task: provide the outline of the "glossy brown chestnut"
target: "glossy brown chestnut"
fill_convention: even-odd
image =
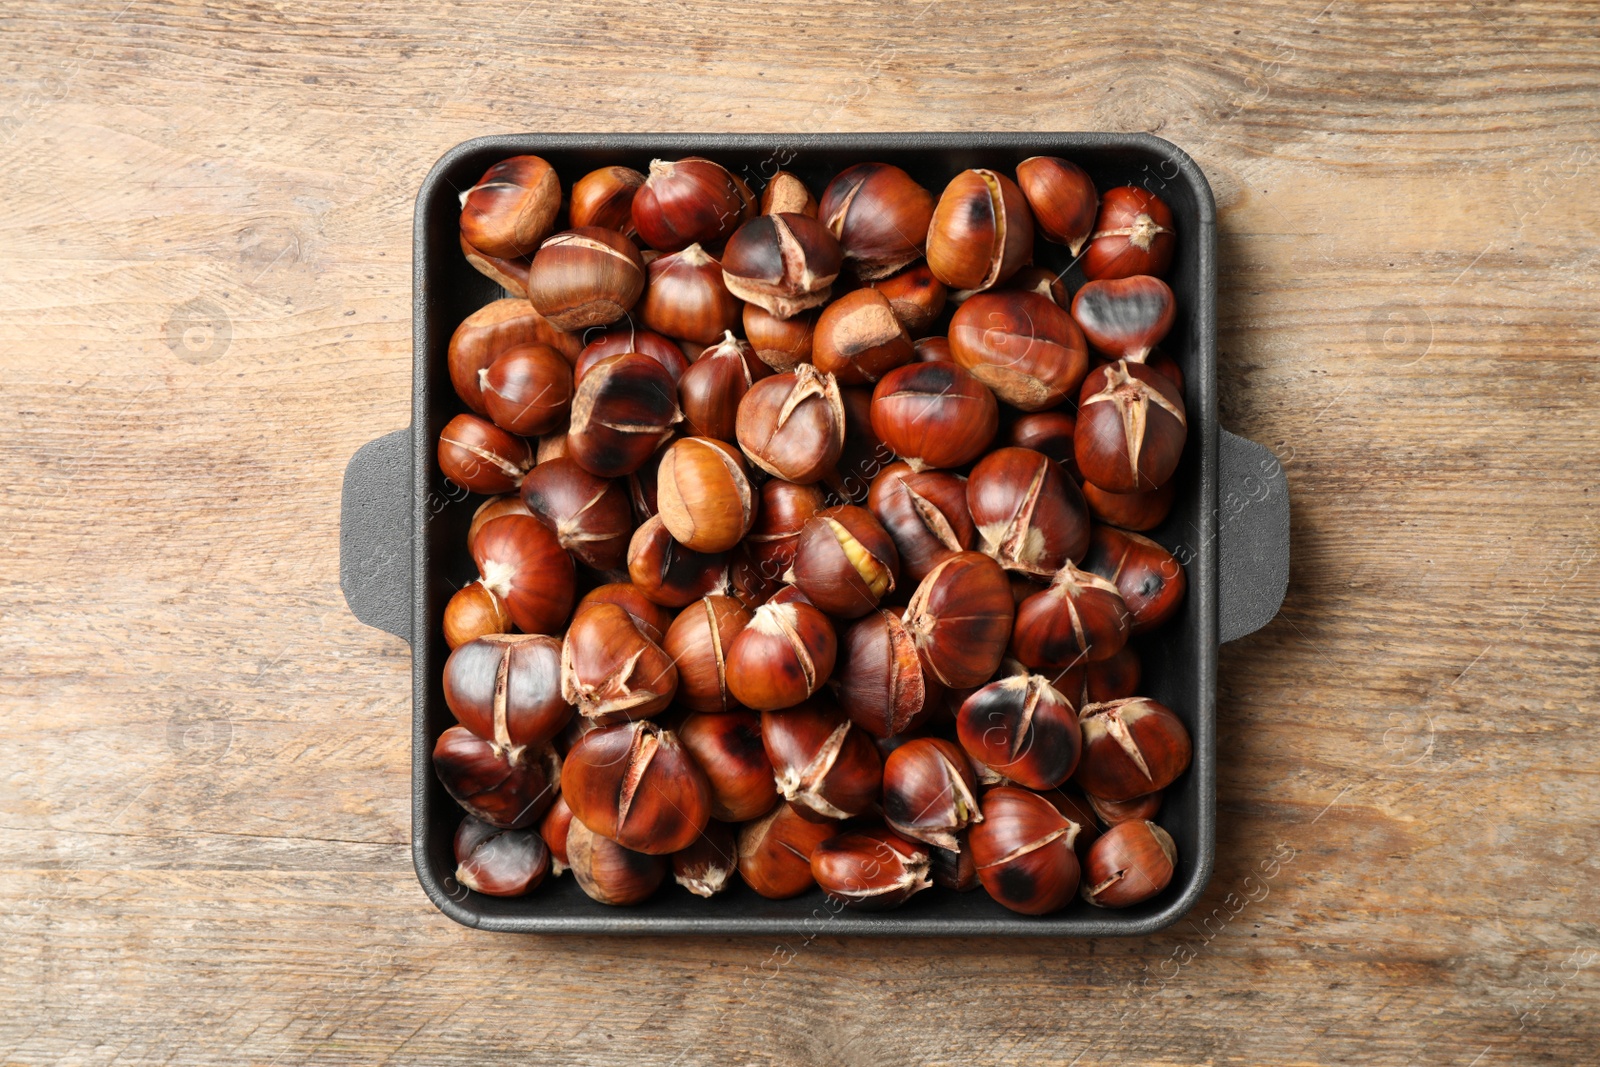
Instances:
[[[491,256],[471,245],[463,234],[459,242],[463,255],[472,267],[515,296],[525,297],[528,271],[532,257],[520,257],[509,259]]]
[[[594,226],[617,231],[630,236],[636,232],[632,219],[632,201],[646,179],[642,173],[624,166],[605,166],[590,172],[578,180],[571,188],[569,214],[574,228]]]
[[[974,467],[967,483],[968,504],[982,550],[1008,569],[1036,577],[1050,577],[1067,562],[1081,558],[1089,545],[1089,515],[1081,492],[1057,463],[1040,453],[1020,448],[1002,448],[990,453]]]
[[[573,821],[571,810],[564,797],[559,795],[540,822],[539,833],[551,854],[551,875],[559,876],[570,868],[570,858],[567,849],[567,842],[570,828]]]
[[[713,819],[729,822],[743,822],[765,815],[778,801],[773,768],[763,745],[760,716],[753,712],[737,708],[726,713],[690,714],[679,727],[680,740],[707,776],[711,790],[711,811]]]
[[[1186,589],[1186,575],[1182,566],[1174,556],[1158,543],[1139,534],[1101,525],[1095,525],[1087,553],[1082,560],[1082,568],[1114,581],[1132,616],[1130,633],[1136,635],[1154,629],[1177,613],[1183,601]]]
[[[523,477],[533,465],[533,452],[526,441],[475,415],[461,414],[452,419],[440,434],[437,455],[441,470],[447,478],[468,490],[491,495],[511,492],[520,485]]]
[[[810,364],[799,364],[793,371],[764,378],[753,385],[738,408],[736,435],[741,449],[754,464],[777,478],[801,484],[817,483],[834,467],[843,452],[845,431],[845,412],[838,386],[832,375],[823,373]]]
[[[899,906],[918,892],[932,886],[929,849],[887,829],[877,828],[845,832],[818,844],[811,857],[812,874],[817,883],[829,897],[851,907],[867,911],[892,909]]]
[[[484,585],[502,600],[514,623],[525,633],[557,634],[565,624],[576,596],[576,573],[571,556],[560,545],[553,532],[534,516],[507,515],[485,522],[473,544],[472,553]]]
[[[934,470],[915,472],[905,463],[895,463],[883,469],[871,483],[866,505],[894,541],[906,581],[920,582],[938,562],[955,552],[972,550],[977,533],[966,502],[966,479],[950,472]]]
[[[488,413],[495,423],[511,433],[526,436],[546,434],[565,425],[573,392],[571,367],[559,353],[545,345],[535,343],[513,347],[502,354],[483,372],[482,394]]]
[[[553,802],[556,792],[543,760],[531,752],[519,752],[514,762],[510,750],[499,750],[489,741],[460,725],[447,728],[436,741],[432,757],[435,772],[448,793],[471,815],[500,828],[519,829],[536,823]]]
[[[742,318],[745,334],[756,355],[766,366],[780,373],[792,370],[797,365],[811,360],[817,311],[802,312],[786,319],[778,318],[756,305],[747,303],[744,307]]]
[[[1098,351],[1119,359],[1142,361],[1169,332],[1175,317],[1175,302],[1171,289],[1159,278],[1140,276],[1087,282],[1074,296],[1070,311],[1089,343]]]
[[[679,383],[679,397],[685,432],[693,436],[731,442],[736,440],[736,418],[739,404],[755,380],[752,365],[760,367],[764,375],[769,369],[757,361],[749,345],[737,339],[729,331],[718,344],[707,348],[685,373]]]
[[[870,737],[856,726],[833,703],[818,698],[785,710],[764,711],[760,719],[763,743],[774,770],[775,783],[780,793],[804,816],[841,820],[864,813],[876,802],[882,783],[882,760]]]
[[[518,345],[532,343],[544,344],[555,349],[570,361],[576,358],[583,345],[581,337],[556,329],[524,299],[507,298],[490,303],[467,317],[455,331],[448,346],[447,359],[451,382],[463,402],[473,411],[481,415],[489,414],[481,392],[481,375],[500,354]]]
[[[1129,530],[1147,531],[1160,525],[1170,512],[1175,496],[1178,479],[1169,479],[1165,484],[1153,490],[1125,494],[1108,492],[1091,482],[1084,482],[1082,487],[1083,495],[1091,513],[1098,521]]]
[[[1126,801],[1167,787],[1188,768],[1192,750],[1190,734],[1175,714],[1163,705],[1142,696],[1100,704],[1087,705],[1078,712],[1083,735],[1084,755],[1074,779],[1086,793],[1111,801]]]
[[[875,608],[885,595],[895,589],[899,563],[892,539],[869,511],[851,504],[822,510],[807,521],[799,536],[794,562],[786,576],[813,604],[828,614],[841,618],[858,618]]]
[[[531,255],[550,232],[561,204],[561,192],[559,180],[553,168],[539,156],[524,155],[505,159],[493,165],[463,197],[460,224],[462,237],[476,248],[492,256],[509,259]]]
[[[705,553],[725,553],[742,539],[754,520],[757,499],[746,474],[742,455],[730,444],[707,437],[685,437],[674,442],[663,456],[658,469],[658,516],[676,542],[693,551]]]
[[[1041,675],[1012,675],[978,689],[964,702],[958,714],[957,733],[965,752],[1003,777],[1037,790],[1053,789],[1066,781],[1077,767],[1084,748],[1074,708]]]
[[[1081,664],[1059,671],[1041,671],[1051,680],[1051,684],[1066,696],[1076,709],[1088,704],[1106,702],[1136,695],[1140,689],[1141,668],[1138,656],[1131,646],[1125,645],[1122,650],[1106,660],[1097,663]]]
[[[677,691],[678,673],[673,659],[655,642],[645,635],[627,612],[616,604],[592,603],[577,611],[561,646],[560,695],[586,718],[604,725],[648,717],[665,709]]]
[[[921,257],[935,208],[934,197],[898,166],[870,162],[853,165],[836,176],[826,187],[819,202],[818,217],[838,239],[857,278],[871,282],[891,275]]]
[[[733,295],[758,306],[782,319],[827,302],[841,266],[842,254],[838,241],[821,222],[800,213],[764,214],[742,225],[729,240],[721,258],[724,284]]]
[[[635,229],[646,244],[663,252],[676,252],[694,244],[717,245],[731,235],[745,218],[750,202],[734,176],[721,165],[703,158],[691,157],[675,161],[653,160],[647,178],[632,200],[632,216]]]
[[[637,353],[604,358],[589,369],[578,386],[572,404],[567,440],[568,456],[582,468],[601,478],[616,478],[637,470],[672,433],[680,419],[675,382],[657,361]]]
[[[1005,907],[1024,914],[1041,915],[1057,910],[1072,900],[1079,888],[1080,866],[1073,846],[1079,827],[1041,796],[1018,788],[1002,786],[988,790],[982,798],[983,821],[971,829],[968,835],[980,880],[992,898]]]
[[[1098,820],[1107,827],[1138,820],[1154,820],[1159,813],[1164,797],[1164,790],[1157,790],[1151,793],[1124,801],[1115,801],[1086,795],[1086,799]]]
[[[1066,245],[1073,256],[1077,256],[1093,231],[1099,207],[1099,197],[1091,178],[1080,166],[1059,157],[1037,156],[1022,161],[1017,167],[1017,180],[1042,235],[1049,241]]]
[[[502,634],[479,638],[455,650],[447,660],[443,674],[444,699],[459,723],[517,763],[528,750],[538,751],[551,743],[571,719],[574,707],[563,697],[561,680],[562,640],[551,636]]]
[[[672,612],[650,600],[640,587],[630,582],[616,582],[599,586],[589,592],[579,601],[578,609],[592,603],[607,603],[619,605],[632,617],[644,635],[659,645],[663,644],[665,635],[674,619]]]
[[[997,288],[1007,291],[1031,292],[1049,299],[1059,307],[1066,308],[1070,303],[1070,293],[1062,277],[1049,269],[1036,266],[1024,266],[1002,286]]]
[[[818,213],[818,204],[803,181],[793,174],[779,169],[768,181],[761,193],[759,206],[761,214],[796,213],[816,218]]]
[[[672,863],[675,881],[696,896],[708,898],[727,888],[737,868],[737,846],[733,828],[725,823],[712,821],[698,838],[686,848],[672,854]]]
[[[813,341],[812,360],[817,369],[833,374],[841,385],[861,385],[876,382],[890,371],[911,361],[913,347],[909,336],[890,306],[888,296],[875,288],[861,288],[841,296],[823,309],[816,324]]]
[[[658,476],[659,462],[676,436],[667,438],[641,467],[627,476],[630,501],[632,505],[635,521],[641,525],[658,514]]]
[[[1170,883],[1175,868],[1176,848],[1171,836],[1155,823],[1143,819],[1114,825],[1101,836],[1090,850],[1083,874],[1082,896],[1091,904],[1103,907],[1126,907],[1153,898]]]
[[[467,540],[469,552],[482,525],[492,519],[508,514],[517,514],[526,515],[530,513],[522,501],[520,493],[509,493],[487,499],[480,504],[475,511],[469,525]]]
[[[637,312],[647,327],[673,338],[705,345],[714,343],[739,323],[742,304],[726,287],[721,264],[698,244],[693,244],[681,251],[655,259],[648,265],[648,285]]]
[[[712,594],[686,607],[671,624],[661,646],[677,667],[679,679],[676,704],[693,712],[717,713],[735,711],[740,706],[727,690],[726,675],[727,652],[736,636],[750,622],[751,614],[736,598]]]
[[[949,344],[948,338],[943,336],[933,336],[919,339],[914,344],[913,362],[929,362],[952,361],[954,357]]]
[[[947,287],[935,277],[926,263],[919,261],[886,278],[867,283],[869,287],[878,290],[889,300],[891,310],[909,336],[916,338],[923,336],[931,329],[945,309],[948,293]]]
[[[801,531],[809,519],[824,508],[826,502],[824,492],[817,485],[801,485],[775,478],[762,484],[756,519],[745,539],[748,560],[758,569],[763,580],[778,581],[794,560]]]
[[[802,602],[775,604],[768,602],[755,610],[748,625],[734,638],[727,655],[727,681],[731,694],[748,708],[764,711],[793,707],[817,692],[832,674],[837,654],[837,641],[831,622],[818,608]]]
[[[1107,659],[1125,647],[1132,618],[1114,582],[1067,562],[1054,576],[1049,587],[1026,598],[1018,605],[1010,653],[1026,667],[1059,669]]]
[[[730,577],[727,553],[701,553],[685,547],[672,538],[661,517],[657,515],[647,520],[636,529],[629,545],[627,564],[630,579],[647,597],[666,608],[680,609],[705,596],[726,591]]]
[[[513,625],[510,615],[501,599],[479,580],[471,583],[456,592],[447,604],[443,616],[442,628],[448,647],[455,649],[482,636],[508,633]]]
[[[839,703],[851,720],[877,739],[888,738],[912,729],[928,718],[939,702],[943,688],[925,674],[913,638],[900,618],[891,612],[879,610],[871,613],[849,627],[840,638],[839,661],[835,679]]]
[[[1081,261],[1085,276],[1094,280],[1144,275],[1163,276],[1171,265],[1175,239],[1172,216],[1168,206],[1156,195],[1140,187],[1124,186],[1107,190],[1102,197],[1094,231]]]
[[[1187,432],[1187,419],[1182,395],[1168,378],[1139,363],[1121,361],[1096,368],[1087,375],[1080,391],[1078,421],[1074,441],[1076,462],[1085,479],[1108,491],[1118,493],[1144,492],[1158,488],[1170,479],[1181,458]]]
[[[1032,259],[1034,226],[1024,194],[1010,178],[993,170],[979,169],[960,172],[945,188],[933,212],[926,240],[927,260],[935,275],[952,289],[985,290],[1003,282]]]
[[[648,356],[661,364],[676,384],[690,364],[682,349],[673,341],[653,331],[636,326],[629,320],[610,327],[586,330],[583,335],[586,341],[573,366],[573,379],[575,387],[596,363],[610,356],[634,353]]]
[[[991,677],[1002,661],[1014,618],[1014,606],[1007,575],[991,557],[977,552],[956,552],[938,563],[915,589],[903,618],[929,674],[948,689],[981,685]]]
[[[674,733],[647,719],[593,731],[577,741],[562,767],[562,791],[578,822],[630,849],[654,855],[666,855],[686,847],[703,831],[710,817],[711,792],[705,775],[681,745]]]
[[[656,892],[672,868],[668,856],[647,854],[629,849],[592,831],[578,820],[572,820],[567,840],[570,869],[585,894],[600,903],[619,906],[641,903]]]
[[[492,896],[509,897],[520,896],[536,888],[550,871],[551,859],[549,850],[539,834],[532,831],[500,829],[468,815],[459,827],[454,838],[454,853],[457,860],[455,880],[470,890]]]
[[[615,571],[625,566],[628,543],[633,531],[632,509],[624,483],[590,474],[570,458],[562,457],[538,465],[523,479],[522,500],[528,512],[542,520],[556,535],[558,542],[580,562],[601,571]]]
[[[983,821],[977,798],[977,781],[963,752],[954,743],[938,738],[917,738],[904,743],[885,759],[883,774],[883,806],[886,821],[896,832],[948,851],[960,851],[961,835],[970,825]]]
[[[1081,330],[1065,310],[1038,293],[1004,291],[978,294],[963,303],[950,320],[949,341],[954,359],[1001,399],[1024,411],[1033,412],[1056,406],[1073,394],[1083,381],[1088,368],[1088,349]]]
[[[980,456],[992,441],[998,427],[998,406],[993,395],[976,377],[954,362],[912,363],[889,372],[873,389],[870,421],[878,437],[914,470],[961,467]]]
[[[781,801],[766,816],[742,826],[738,835],[738,867],[741,877],[757,894],[770,899],[784,899],[798,895],[815,885],[809,861],[818,845],[837,834],[837,823],[830,821],[813,821],[800,815],[794,806]]]
[[[617,321],[632,308],[643,291],[647,271],[636,246],[620,232],[597,227],[586,227],[558,233],[543,241],[530,266],[527,287],[529,300],[553,325],[564,330],[580,330]]]

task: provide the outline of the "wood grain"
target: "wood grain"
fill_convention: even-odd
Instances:
[[[7,727],[0,739],[0,1060],[14,1064],[591,1063],[1565,1064],[1600,1063],[1600,868],[1596,847],[1600,393],[1599,66],[1592,5],[1584,3],[797,3],[201,3],[105,0],[68,6],[20,1],[0,8],[0,462],[0,697]],[[415,884],[407,849],[409,650],[347,614],[337,584],[338,485],[358,445],[409,420],[410,198],[434,158],[470,135],[527,130],[712,131],[1150,129],[1186,148],[1210,175],[1221,211],[1223,424],[1274,447],[1288,468],[1294,512],[1292,590],[1278,621],[1222,652],[1219,862],[1211,891],[1189,921],[1157,937],[1080,943],[534,939],[473,934],[436,914]]]

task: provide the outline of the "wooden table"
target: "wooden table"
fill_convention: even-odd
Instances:
[[[0,8],[0,454],[3,458],[0,795],[0,1060],[16,1064],[583,1063],[1571,1064],[1600,1062],[1600,868],[1597,820],[1600,343],[1600,67],[1593,6],[1585,3],[959,4],[234,3],[93,0]],[[1279,620],[1222,653],[1219,861],[1205,904],[1162,936],[1081,943],[562,939],[473,934],[435,913],[414,881],[408,850],[409,649],[349,615],[336,580],[342,466],[363,441],[409,421],[411,196],[434,158],[468,136],[526,130],[732,131],[1129,129],[1154,131],[1189,150],[1209,174],[1221,210],[1222,422],[1277,449],[1288,470],[1294,510],[1292,587]]]

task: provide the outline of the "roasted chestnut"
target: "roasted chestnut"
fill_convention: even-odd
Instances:
[[[463,255],[469,264],[486,277],[516,296],[525,297],[528,272],[531,257],[520,257],[509,259],[492,256],[472,246],[463,235],[459,242]]]
[[[651,600],[668,608],[682,608],[705,596],[726,591],[728,584],[728,559],[725,553],[703,553],[684,547],[673,538],[658,514],[647,520],[636,529],[629,544],[627,562],[630,579]]]
[[[530,303],[558,329],[577,330],[616,322],[632,308],[643,291],[646,279],[645,266],[634,243],[617,231],[596,227],[587,227],[561,232],[546,239],[534,256],[529,271],[527,290]]]
[[[561,694],[562,641],[552,636],[499,634],[479,638],[458,648],[448,657],[443,674],[444,697],[456,720],[514,762],[520,762],[526,750],[540,750],[553,741],[572,717],[573,707]]]
[[[633,618],[641,633],[659,645],[664,643],[665,635],[674,619],[673,613],[649,599],[640,587],[630,582],[617,582],[599,586],[587,593],[579,602],[578,609],[592,603],[607,603],[619,605]]]
[[[998,289],[1006,291],[1031,292],[1049,299],[1059,307],[1066,308],[1070,303],[1070,293],[1061,275],[1042,267],[1029,265],[1022,268]],[[975,294],[968,292],[963,295],[961,302]]]
[[[734,296],[759,306],[776,317],[786,318],[827,301],[841,265],[841,250],[838,242],[823,224],[804,214],[765,214],[742,225],[730,238],[721,258],[724,284]]]
[[[800,534],[793,564],[785,577],[804,593],[809,601],[828,614],[841,618],[857,618],[874,609],[886,594],[895,588],[899,562],[892,539],[869,511],[851,504],[822,510],[807,521]]]
[[[844,295],[824,307],[816,323],[812,349],[812,361],[817,369],[834,375],[841,385],[860,385],[876,382],[890,371],[911,361],[913,348],[909,335],[892,310],[888,297],[877,289],[861,288]]]
[[[988,454],[974,467],[967,483],[968,506],[979,536],[980,548],[1008,569],[1037,577],[1049,577],[1069,561],[1082,558],[1089,544],[1089,516],[1080,491],[1059,465],[1040,453],[1020,448],[1002,448]]]
[[[774,604],[769,602],[757,608],[745,628],[734,638],[727,655],[727,684],[732,695],[743,705],[762,712],[795,706],[817,692],[832,674],[837,654],[837,640],[830,620],[814,606],[801,602]]]
[[[1177,479],[1169,479],[1165,484],[1153,490],[1125,494],[1108,492],[1091,482],[1084,482],[1082,489],[1085,500],[1092,515],[1102,522],[1128,530],[1147,531],[1160,525],[1170,512],[1177,488]]]
[[[534,464],[534,456],[526,441],[475,415],[462,413],[447,423],[440,435],[437,454],[440,467],[447,478],[466,489],[490,495],[510,492],[519,486],[523,477]]]
[[[482,394],[489,416],[502,428],[518,435],[535,436],[552,432],[566,423],[573,391],[571,367],[559,353],[544,344],[531,343],[514,347],[501,354],[482,374]]]
[[[1019,788],[1002,786],[988,790],[982,797],[983,821],[967,832],[979,878],[991,897],[1007,908],[1024,914],[1043,915],[1063,907],[1077,894],[1081,869],[1073,847],[1079,827],[1041,796]]]
[[[671,444],[658,467],[658,516],[674,540],[690,550],[703,553],[721,553],[736,546],[750,528],[755,516],[756,498],[745,471],[743,458],[732,445],[707,437],[685,437]]]
[[[840,638],[838,667],[835,678],[840,705],[853,722],[876,738],[882,739],[903,733],[929,717],[938,703],[942,688],[925,674],[914,641],[901,619],[891,612],[879,610],[871,613],[848,628]]]
[[[1098,211],[1099,198],[1092,180],[1082,168],[1068,160],[1049,156],[1034,156],[1017,165],[1017,180],[1043,236],[1054,243],[1066,245],[1073,256],[1077,256],[1093,231]]]
[[[1085,378],[1080,392],[1078,420],[1074,440],[1076,462],[1085,479],[1114,494],[1154,490],[1171,478],[1181,458],[1187,431],[1187,420],[1182,395],[1169,379],[1139,363],[1121,361],[1096,368]]]
[[[712,819],[741,823],[769,812],[778,799],[773,767],[763,745],[760,717],[755,712],[736,708],[725,713],[693,714],[684,719],[678,731],[681,742],[704,772],[710,785]]]
[[[905,463],[895,463],[883,469],[871,483],[866,506],[893,539],[906,580],[919,583],[938,562],[955,552],[972,550],[977,536],[967,503],[965,478],[947,471],[932,470],[915,472]]]
[[[1106,831],[1089,851],[1083,874],[1082,896],[1091,904],[1103,907],[1125,907],[1150,899],[1162,891],[1170,882],[1175,869],[1176,849],[1171,836],[1159,826],[1145,819],[1116,824]]]
[[[663,856],[687,847],[702,833],[710,818],[711,789],[700,767],[684,750],[674,733],[647,719],[593,731],[583,736],[573,747],[562,767],[562,791],[577,821],[631,850]]]
[[[467,540],[469,552],[482,525],[492,519],[508,514],[531,514],[523,503],[520,493],[509,493],[487,499],[476,508],[469,525]]]
[[[1089,343],[1097,350],[1118,359],[1142,361],[1169,332],[1175,317],[1175,300],[1171,289],[1159,278],[1140,275],[1131,277],[1088,282],[1074,296],[1070,311]]]
[[[809,861],[817,846],[837,833],[837,823],[830,821],[814,821],[799,814],[793,805],[781,801],[768,814],[757,821],[746,823],[738,833],[738,870],[745,882],[758,894],[769,899],[783,899],[799,895],[815,884]]]
[[[921,257],[936,203],[930,192],[915,182],[901,167],[872,162],[853,165],[836,176],[825,189],[819,203],[818,217],[838,239],[856,276],[867,282],[887,277]]]
[[[800,364],[792,371],[756,381],[738,407],[736,434],[740,447],[753,463],[775,477],[801,484],[817,483],[835,466],[844,448],[845,414],[842,399],[833,375],[820,372],[810,364]]]
[[[870,737],[854,725],[837,706],[822,700],[812,700],[786,710],[764,711],[760,719],[763,743],[774,770],[776,788],[803,816],[842,819],[862,814],[876,802],[882,783],[882,760]]]
[[[516,626],[525,633],[558,634],[568,618],[576,595],[576,574],[572,559],[562,547],[553,532],[534,516],[507,515],[485,522],[471,548],[483,585],[501,599]]]
[[[1084,748],[1077,718],[1071,704],[1040,675],[1012,675],[978,689],[962,705],[957,718],[957,732],[963,748],[973,758],[1005,778],[1037,790],[1055,789],[1069,778],[1078,765]]]
[[[1074,849],[1081,867],[1086,862],[1089,849],[1102,833],[1095,811],[1084,794],[1069,784],[1052,790],[1042,791],[1041,795],[1079,828],[1074,843]]]
[[[738,406],[757,377],[751,366],[760,366],[762,376],[769,372],[765,365],[757,362],[749,345],[737,339],[729,331],[718,344],[708,347],[686,371],[679,382],[679,396],[686,432],[694,436],[729,442],[736,440],[736,422]]]
[[[883,771],[883,806],[886,821],[896,832],[948,851],[960,851],[962,831],[983,819],[977,798],[977,781],[963,752],[951,742],[937,738],[917,738],[906,742],[886,758]]]
[[[1087,345],[1080,329],[1065,310],[1038,293],[1005,291],[978,294],[963,303],[951,319],[948,338],[954,359],[1001,399],[1024,411],[1033,412],[1056,406],[1073,394],[1083,381],[1088,367]]]
[[[531,255],[550,232],[561,203],[560,183],[553,168],[539,156],[524,155],[508,158],[495,164],[462,196],[460,226],[462,237],[477,249],[492,256],[509,259]]]
[[[591,171],[572,185],[570,200],[570,216],[573,227],[601,227],[631,235],[636,232],[632,218],[632,201],[646,179],[642,173],[627,167],[612,165]]]
[[[800,312],[787,319],[779,318],[756,305],[747,303],[744,307],[742,318],[746,338],[758,358],[771,369],[780,373],[793,370],[797,364],[811,361],[815,325],[818,314],[814,311]]]
[[[445,729],[435,744],[432,757],[435,772],[448,793],[468,814],[500,828],[519,829],[537,822],[553,802],[556,791],[543,759],[534,753],[518,750],[513,758],[512,750],[500,748],[460,725]]]
[[[1093,280],[1129,277],[1136,275],[1164,276],[1171,264],[1175,239],[1171,211],[1161,199],[1147,190],[1132,185],[1109,189],[1102,197],[1094,230],[1081,261],[1085,276]]]
[[[953,362],[911,363],[889,372],[873,389],[870,422],[877,436],[914,470],[959,467],[977,458],[990,445],[998,426],[998,408],[993,394],[968,371]]]
[[[673,659],[655,642],[645,635],[624,608],[610,603],[591,603],[576,612],[561,648],[560,688],[562,697],[586,718],[603,725],[644,718],[666,709],[676,691],[679,676]]]
[[[631,320],[606,328],[594,328],[584,332],[586,342],[573,365],[573,379],[575,387],[596,363],[610,356],[633,353],[648,356],[661,364],[676,384],[691,364],[677,343],[654,331],[635,326]]]
[[[578,385],[572,404],[567,440],[568,453],[572,460],[590,473],[605,478],[616,478],[636,471],[671,434],[681,416],[677,402],[677,390],[671,376],[658,362],[644,355],[624,354],[605,358],[590,368]]]
[[[527,510],[551,528],[560,544],[579,561],[602,572],[617,570],[625,566],[628,543],[633,531],[632,511],[624,483],[595,476],[569,458],[557,458],[536,466],[523,480],[522,499]]]
[[[949,689],[981,685],[991,677],[1002,661],[1014,618],[1012,594],[1004,571],[991,557],[975,552],[957,552],[940,561],[915,589],[903,620],[930,675]]]
[[[794,560],[801,532],[807,521],[825,507],[825,495],[817,485],[801,485],[775,478],[762,484],[756,519],[744,541],[749,562],[759,569],[762,578],[769,581],[778,581]]]
[[[1097,524],[1093,529],[1089,547],[1082,561],[1082,567],[1115,583],[1132,617],[1130,633],[1136,635],[1153,629],[1175,615],[1182,603],[1186,588],[1186,573],[1176,558],[1157,542],[1138,534]]]
[[[639,316],[648,328],[676,339],[706,345],[714,343],[739,324],[741,303],[726,287],[721,264],[698,244],[693,244],[681,251],[655,259],[648,265],[648,285],[639,307]]]
[[[1104,660],[1121,650],[1128,638],[1131,616],[1114,582],[1079,568],[1069,561],[1054,575],[1050,587],[1026,598],[1018,605],[1011,647],[1014,658],[1030,668],[1064,668],[1080,663]]]
[[[737,867],[737,847],[733,829],[724,822],[710,822],[700,836],[687,847],[673,854],[672,863],[675,881],[696,896],[708,898],[727,888]]]
[[[676,252],[693,244],[716,245],[731,235],[744,219],[750,205],[736,178],[721,165],[703,158],[691,157],[675,161],[653,160],[647,177],[632,199],[632,216],[635,229],[646,244],[663,252]]]
[[[948,338],[943,336],[932,336],[922,338],[914,342],[913,362],[929,362],[952,361],[954,357],[949,344]]]
[[[1125,801],[1168,787],[1189,765],[1192,749],[1190,735],[1179,718],[1166,707],[1148,698],[1138,697],[1085,706],[1078,712],[1083,737],[1084,755],[1074,779],[1086,793],[1112,801]]]
[[[832,899],[861,910],[884,910],[898,907],[916,893],[931,887],[929,849],[884,828],[846,832],[828,839],[817,846],[811,857],[812,874],[820,888]]]
[[[939,279],[953,289],[986,290],[1006,280],[1033,257],[1033,221],[1023,193],[1011,179],[993,170],[978,169],[962,171],[947,185],[935,207],[927,233],[926,246],[928,264]]]
[[[536,343],[552,347],[570,361],[576,358],[583,345],[579,336],[556,329],[525,300],[508,298],[492,302],[467,317],[453,333],[448,348],[447,359],[451,382],[463,402],[473,411],[481,415],[488,415],[488,409],[482,396],[481,374],[504,352],[521,344]]]
[[[531,831],[502,829],[469,816],[461,824],[454,838],[454,852],[457,862],[455,880],[470,890],[492,896],[511,897],[523,895],[539,885],[550,870],[551,858],[549,850],[539,834]]]
[[[888,300],[892,311],[910,337],[918,337],[927,332],[943,313],[947,300],[947,288],[934,275],[925,262],[917,262],[888,277],[867,283],[870,287],[880,291]]]
[[[671,624],[661,646],[677,667],[679,680],[676,698],[677,704],[693,712],[728,712],[738,708],[738,703],[728,692],[726,678],[727,652],[737,634],[749,623],[752,614],[736,598],[722,595],[710,595],[686,607]]]
[[[564,798],[558,795],[550,808],[540,822],[539,833],[551,854],[551,875],[559,876],[570,868],[570,858],[567,849],[567,842],[570,828],[573,821],[571,811]]]
[[[1164,790],[1157,790],[1151,793],[1123,801],[1116,801],[1086,795],[1086,800],[1099,821],[1108,827],[1135,820],[1153,820],[1159,813],[1164,797]]]
[[[509,633],[513,625],[510,615],[501,599],[484,585],[480,578],[457,591],[446,605],[442,620],[443,633],[449,648],[455,649],[477,638],[488,635]]]
[[[576,880],[586,895],[600,903],[619,906],[642,903],[658,889],[671,869],[669,857],[631,850],[591,830],[580,821],[573,819],[567,837],[569,864]]]
[[[818,204],[803,181],[793,174],[779,169],[770,178],[761,193],[759,206],[761,214],[796,213],[816,218],[818,213]]]

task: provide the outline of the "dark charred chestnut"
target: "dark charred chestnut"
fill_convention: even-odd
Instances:
[[[1040,915],[1055,911],[1069,903],[1079,890],[1080,866],[1073,847],[1078,827],[1041,796],[1013,787],[996,787],[986,792],[982,799],[983,821],[968,832],[979,878],[991,897],[1007,908],[1025,914]]]
[[[1066,781],[1077,767],[1084,747],[1076,714],[1065,698],[1038,675],[1014,675],[986,685],[967,698],[958,713],[957,728],[962,746],[971,757],[1006,778],[1035,789],[1052,789]]]
[[[677,402],[677,389],[670,375],[658,362],[644,355],[627,354],[609,357],[596,363],[584,376],[574,395],[567,438],[568,456],[580,466],[598,477],[615,478],[637,471],[670,436],[681,417]]]

